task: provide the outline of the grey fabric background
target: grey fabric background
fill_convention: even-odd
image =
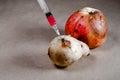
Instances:
[[[46,0],[52,12],[55,16],[57,20],[58,26],[62,34],[64,34],[64,26],[69,16],[75,11],[82,8],[87,6],[97,8],[101,10],[107,18],[109,31],[108,33],[108,37],[106,41],[102,46],[95,49],[91,50],[91,54],[89,57],[85,57],[80,60],[76,63],[69,67],[64,69],[60,69],[56,68],[50,60],[47,54],[47,50],[49,45],[49,42],[56,36],[54,32],[49,26],[47,21],[43,13],[36,0],[0,0],[0,80],[119,80],[120,78],[120,24],[120,0]]]

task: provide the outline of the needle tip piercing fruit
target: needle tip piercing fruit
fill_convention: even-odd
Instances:
[[[105,40],[107,36],[107,22],[105,17],[101,11],[100,10],[88,7],[86,7],[73,13],[68,19],[65,26],[65,33],[68,35],[70,35],[75,38],[86,43],[90,48],[95,48],[101,45],[102,45]]]

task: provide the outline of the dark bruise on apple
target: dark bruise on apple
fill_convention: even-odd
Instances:
[[[99,46],[102,45],[105,40],[107,36],[107,22],[105,17],[101,11],[100,10],[88,7],[86,7],[73,13],[68,19],[65,26],[65,32],[67,35],[71,35],[73,37],[86,43],[90,48],[94,48]]]

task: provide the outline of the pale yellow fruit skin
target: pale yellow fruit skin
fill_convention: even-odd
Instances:
[[[79,41],[76,39],[70,36],[64,35],[60,36],[59,36],[53,39],[50,43],[50,45],[48,49],[48,54],[53,63],[58,66],[62,67],[66,67],[79,60],[82,56],[83,55],[88,55],[90,50],[89,51],[89,47],[84,43],[80,41]]]

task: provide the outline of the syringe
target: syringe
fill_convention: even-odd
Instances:
[[[60,34],[59,29],[58,29],[56,21],[54,17],[48,7],[45,1],[46,0],[37,0],[41,8],[45,14],[50,25],[54,30],[59,37]]]

